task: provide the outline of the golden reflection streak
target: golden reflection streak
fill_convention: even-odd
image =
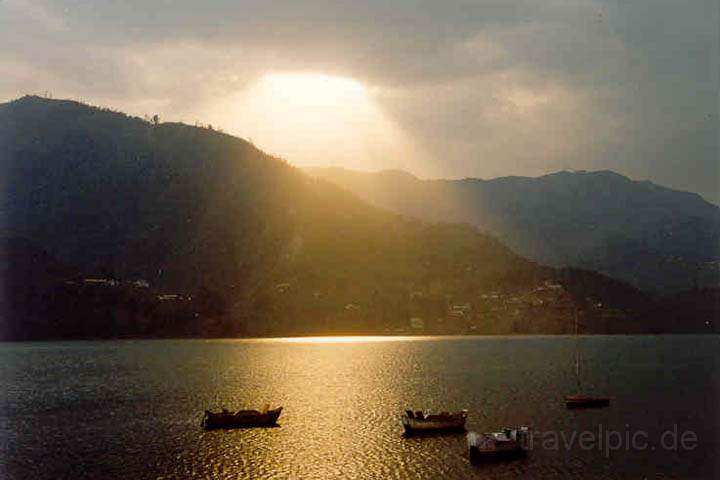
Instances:
[[[530,339],[544,337],[557,337],[560,335],[407,335],[403,336],[397,335],[386,335],[364,336],[360,335],[340,336],[331,336],[274,337],[250,338],[223,338],[201,339],[192,339],[187,341],[196,341],[204,343],[257,343],[332,344],[372,343],[395,342],[409,342],[458,340],[485,339],[489,340],[494,339],[496,340],[501,339],[505,340],[526,338]]]
[[[269,338],[257,339],[255,340],[282,343],[300,343],[323,344],[358,343],[392,342],[413,341],[423,341],[444,338],[435,336],[310,336],[306,337],[291,337]]]

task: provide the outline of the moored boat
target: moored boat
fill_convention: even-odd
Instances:
[[[206,409],[202,422],[202,426],[207,429],[224,428],[238,428],[261,427],[275,426],[283,408],[270,409],[267,405],[260,411],[256,410],[240,410],[233,412],[224,409],[220,412],[213,412]]]
[[[469,432],[466,437],[471,461],[478,461],[484,458],[509,457],[524,454],[529,449],[530,439],[530,431],[529,427],[521,426],[514,429],[506,428],[499,432],[483,433]]]
[[[610,403],[610,398],[603,396],[593,396],[578,393],[574,395],[569,395],[565,397],[565,402],[566,408],[571,409],[596,408],[608,407]],[[578,333],[579,329],[577,309],[575,312],[575,373],[577,385],[577,392],[581,391],[580,359],[580,355],[578,343]]]
[[[442,412],[438,414],[431,414],[421,411],[415,411],[407,410],[402,417],[402,422],[406,434],[427,433],[447,431],[460,431],[464,430],[467,417],[467,410],[462,410],[455,413]]]

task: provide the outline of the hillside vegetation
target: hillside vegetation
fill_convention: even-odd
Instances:
[[[441,219],[469,223],[496,236],[516,252],[536,261],[554,266],[575,267],[596,270],[647,291],[670,292],[699,287],[717,287],[720,283],[720,209],[696,194],[674,190],[645,181],[635,181],[611,171],[584,172],[559,172],[539,177],[507,177],[485,180],[471,178],[460,180],[421,180],[406,172],[390,171],[371,173],[332,168],[309,170],[312,175],[332,181],[371,203],[398,213],[429,221]]]
[[[594,273],[546,268],[518,256],[496,239],[465,224],[425,223],[372,207],[353,194],[325,180],[312,177],[242,140],[207,128],[144,120],[70,101],[26,97],[0,106],[0,165],[3,181],[0,208],[3,244],[3,278],[8,278],[0,304],[6,338],[150,336],[215,336],[409,332],[461,333],[570,332],[573,309],[581,308],[589,331],[645,331],[653,328],[640,315],[648,306],[648,297],[633,288]],[[550,284],[555,296],[542,294]]]

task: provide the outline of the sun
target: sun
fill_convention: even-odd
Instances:
[[[263,77],[259,87],[280,101],[285,102],[289,108],[357,108],[367,101],[367,93],[365,87],[360,83],[351,79],[318,74],[304,74],[270,74]]]
[[[317,73],[299,72],[267,72],[231,98],[226,98],[214,107],[214,117],[232,133],[251,140],[265,151],[277,155],[298,166],[338,166],[357,169],[372,170],[387,168],[388,159],[412,159],[416,161],[421,157],[400,128],[382,109],[374,97],[377,91],[352,78]]]

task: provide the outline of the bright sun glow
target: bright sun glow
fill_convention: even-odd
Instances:
[[[215,107],[215,118],[221,117],[219,123],[232,133],[251,140],[261,149],[280,156],[298,166],[331,165],[363,169],[386,169],[389,159],[396,160],[391,164],[397,167],[398,163],[409,170],[415,170],[422,156],[400,128],[377,106],[371,90],[358,81],[348,78],[310,73],[269,73],[238,94],[234,100]]]
[[[430,337],[389,336],[320,336],[318,337],[290,337],[271,339],[271,341],[286,343],[311,343],[315,344],[320,343],[327,343],[331,344],[344,343],[367,343],[382,342],[405,341],[432,338]]]
[[[379,335],[352,335],[348,336],[314,336],[292,337],[245,338],[217,339],[202,340],[203,342],[218,343],[287,343],[310,344],[336,344],[361,343],[409,342],[432,341],[440,339],[466,340],[470,338],[479,338],[465,335],[459,336],[443,335],[445,336],[437,336],[427,335],[423,336],[415,335],[411,336]]]
[[[344,78],[315,74],[272,74],[264,77],[262,81],[267,89],[279,100],[287,103],[289,107],[298,108],[356,108],[367,101],[365,87],[356,81]]]

